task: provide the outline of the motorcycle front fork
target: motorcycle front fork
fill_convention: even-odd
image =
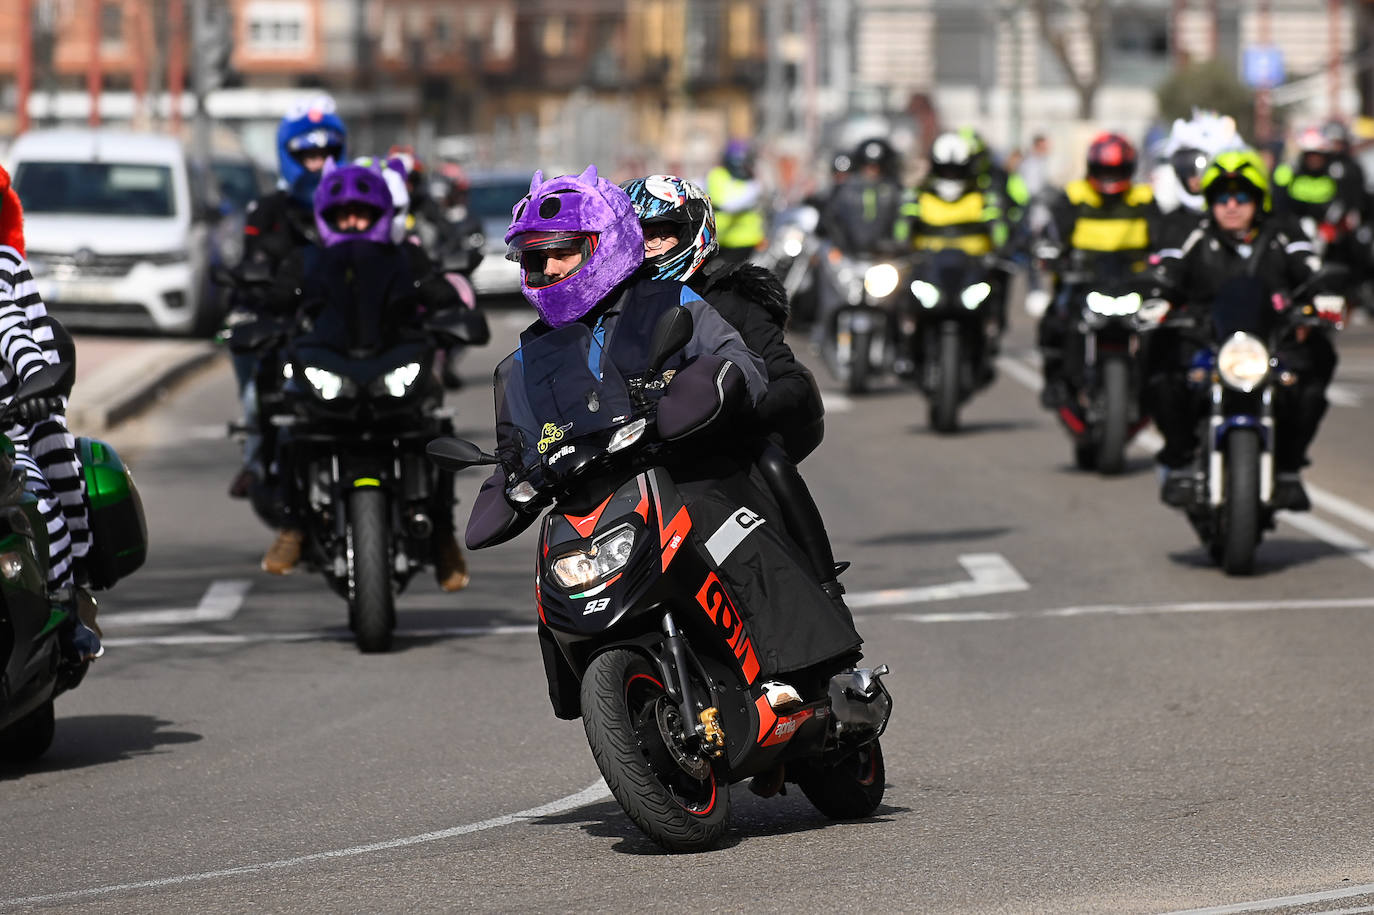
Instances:
[[[1208,504],[1214,508],[1222,505],[1224,490],[1224,443],[1220,438],[1222,429],[1228,418],[1224,408],[1225,392],[1222,383],[1214,382],[1211,391],[1211,414],[1209,420],[1204,454],[1207,464]],[[1267,387],[1262,391],[1260,423],[1266,445],[1260,454],[1259,480],[1261,504],[1268,504],[1272,498],[1274,481],[1274,464],[1275,426],[1272,402],[1272,388]]]
[[[668,656],[657,658],[669,697],[678,703],[681,721],[692,724],[693,733],[682,735],[684,739],[695,736],[702,750],[714,756],[721,756],[726,748],[724,732],[719,722],[720,712],[714,703],[712,681],[690,653],[687,645],[670,612],[664,612],[661,625],[665,638],[663,644]],[[697,688],[692,679],[695,672],[706,686],[706,695],[698,699]]]

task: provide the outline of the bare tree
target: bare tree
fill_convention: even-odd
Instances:
[[[1103,55],[1110,0],[1031,0],[1030,6],[1035,16],[1040,34],[1052,50],[1079,97],[1079,119],[1086,120],[1093,119],[1095,95],[1102,83],[1103,67]],[[1082,71],[1075,67],[1071,51],[1071,36],[1062,27],[1064,13],[1079,14],[1086,20],[1089,53],[1086,70]]]

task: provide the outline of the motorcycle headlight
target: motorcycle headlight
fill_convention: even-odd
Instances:
[[[787,231],[782,240],[782,250],[786,256],[794,258],[799,256],[804,249],[805,235],[801,230],[794,228]]]
[[[635,533],[632,527],[625,525],[597,538],[588,550],[581,550],[566,554],[553,562],[551,570],[556,581],[565,589],[583,589],[594,585],[622,569],[629,560],[635,542]]]
[[[347,390],[351,391],[352,383],[338,374],[316,366],[306,366],[302,372],[321,399],[328,401],[336,399]]]
[[[1243,392],[1253,391],[1267,376],[1269,369],[1269,354],[1264,344],[1256,338],[1248,334],[1237,332],[1223,344],[1218,353],[1217,368],[1224,383]]]
[[[885,298],[895,290],[899,282],[899,275],[897,270],[892,264],[875,264],[866,271],[864,278],[864,287],[867,293],[874,298],[879,299]]]
[[[938,304],[940,297],[939,289],[931,283],[921,280],[914,280],[909,287],[911,291],[924,308],[933,308]]]
[[[1105,316],[1125,316],[1137,313],[1142,305],[1142,299],[1139,293],[1130,293],[1119,297],[1107,295],[1093,290],[1086,295],[1086,303],[1089,309],[1094,313]]]
[[[980,282],[965,288],[961,295],[962,304],[969,310],[975,309],[985,301],[991,292],[991,285],[986,282]]]
[[[397,367],[383,376],[383,386],[387,393],[394,397],[403,397],[419,376],[421,367],[418,361]]]

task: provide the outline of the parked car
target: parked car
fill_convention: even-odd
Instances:
[[[220,307],[210,284],[212,229],[221,215],[194,183],[182,143],[173,137],[100,128],[32,131],[17,137],[9,151],[10,172],[25,209],[27,253],[47,307],[72,328],[105,329],[148,329],[177,334],[210,334],[218,324]]]
[[[520,273],[518,264],[507,260],[504,233],[510,225],[515,204],[529,192],[531,172],[470,173],[470,185],[468,193],[468,213],[480,219],[485,240],[483,248],[484,257],[470,278],[475,291],[479,296],[520,295]]]

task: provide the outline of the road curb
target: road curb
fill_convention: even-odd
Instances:
[[[117,360],[78,383],[67,411],[68,427],[81,432],[100,432],[111,428],[137,415],[158,400],[166,390],[180,380],[221,357],[224,351],[212,343],[189,343],[185,341],[169,341],[139,352],[137,358]]]

